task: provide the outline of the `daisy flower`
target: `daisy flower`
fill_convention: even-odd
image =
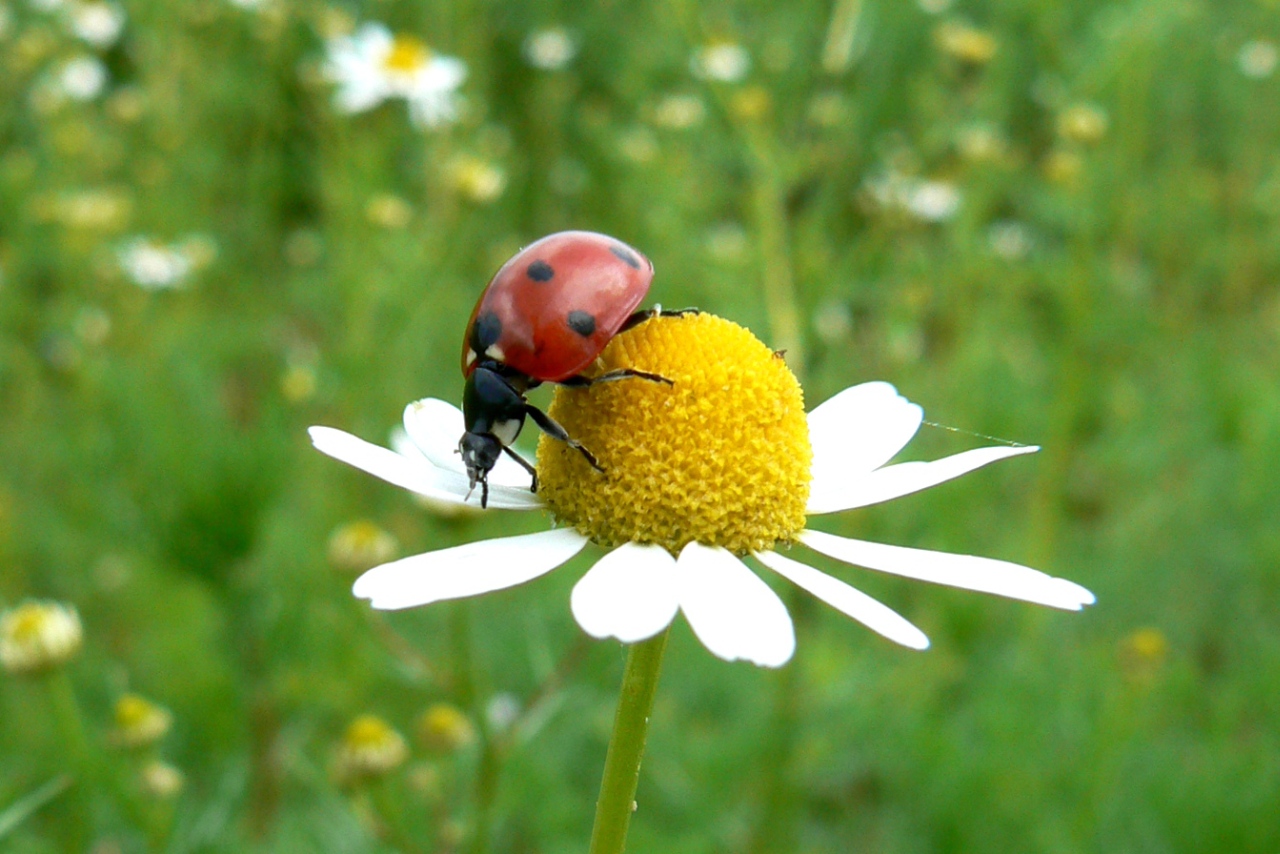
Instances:
[[[105,50],[115,44],[122,33],[126,20],[125,12],[122,8],[105,0],[90,0],[90,2],[77,3],[70,8],[69,25],[72,33],[93,47]]]
[[[91,101],[101,94],[108,82],[108,73],[105,65],[96,56],[82,55],[71,59],[64,63],[55,75],[55,83],[59,93],[76,101]]]
[[[118,264],[127,277],[144,290],[156,290],[177,289],[185,287],[191,274],[211,262],[217,251],[216,246],[207,237],[193,236],[174,244],[165,244],[146,237],[134,237],[123,243],[116,251]]]
[[[82,646],[83,632],[78,613],[73,606],[50,601],[29,601],[0,614],[0,665],[13,674],[30,674],[48,672],[74,657]]]
[[[849,564],[900,576],[1076,611],[1095,599],[1078,584],[1006,561],[860,541],[807,528],[806,518],[872,505],[933,486],[999,460],[1034,452],[1037,447],[983,447],[933,461],[888,464],[920,428],[924,412],[883,381],[852,386],[805,415],[801,388],[783,360],[741,326],[707,314],[653,318],[617,336],[599,358],[598,371],[632,368],[669,377],[675,385],[630,381],[574,389],[558,388],[548,414],[593,452],[606,471],[599,473],[569,447],[544,435],[538,449],[538,493],[530,492],[528,474],[504,456],[489,476],[489,507],[514,510],[549,509],[558,525],[550,531],[479,541],[396,560],[370,569],[355,582],[354,593],[380,609],[401,609],[509,588],[549,573],[593,542],[608,550],[572,589],[571,609],[579,625],[592,636],[634,643],[657,635],[681,612],[703,644],[719,658],[777,667],[789,660],[796,646],[792,622],[780,598],[746,562],[757,563],[889,639],[918,650],[929,646],[925,634],[897,613],[846,583],[797,560],[802,547]],[[463,413],[441,400],[425,399],[407,406],[403,427],[419,453],[381,448],[335,428],[311,427],[310,436],[318,450],[392,483],[442,502],[476,504],[456,449],[463,430]]]
[[[527,62],[533,67],[548,71],[558,71],[567,66],[577,54],[577,43],[564,27],[552,27],[533,32],[527,36],[522,46],[522,52]]]
[[[419,39],[406,35],[394,35],[382,24],[368,23],[351,35],[340,36],[329,40],[324,71],[327,78],[338,85],[334,103],[341,112],[352,114],[366,111],[391,98],[404,98],[409,105],[411,119],[420,126],[431,128],[455,121],[457,114],[456,90],[466,76],[466,65],[458,59],[435,54]]]
[[[749,52],[741,45],[728,41],[709,44],[696,52],[690,61],[690,70],[695,76],[706,80],[729,83],[741,82],[749,72],[751,61]]]

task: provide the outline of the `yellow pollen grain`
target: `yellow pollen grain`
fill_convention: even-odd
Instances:
[[[740,555],[793,541],[805,525],[812,456],[801,387],[782,359],[738,324],[707,314],[652,318],[613,339],[591,373],[630,368],[667,377],[673,385],[631,378],[580,388],[558,388],[548,413],[595,455],[605,472],[594,472],[579,452],[544,434],[538,449],[539,492],[559,522],[610,548],[624,542],[657,543],[674,554],[691,541],[720,546]]]

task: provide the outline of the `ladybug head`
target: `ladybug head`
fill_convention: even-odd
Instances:
[[[459,449],[469,480],[469,489],[473,490],[479,483],[482,489],[481,507],[487,506],[488,489],[487,476],[495,465],[503,447],[499,439],[490,433],[479,433],[466,431],[460,440]]]

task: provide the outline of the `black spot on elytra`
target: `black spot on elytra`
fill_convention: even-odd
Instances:
[[[548,263],[540,259],[532,262],[527,268],[526,272],[529,278],[536,282],[545,282],[551,280],[554,276],[554,270]]]
[[[470,344],[472,350],[479,354],[483,355],[487,349],[498,341],[502,331],[502,324],[496,313],[489,311],[478,316],[473,325]]]
[[[634,269],[639,270],[641,266],[639,259],[625,247],[618,245],[612,245],[610,250],[615,256]]]
[[[596,321],[593,315],[585,311],[579,310],[570,311],[567,319],[569,327],[585,338],[591,336],[594,332],[596,328]]]

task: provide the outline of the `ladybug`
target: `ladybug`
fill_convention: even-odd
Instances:
[[[478,483],[482,487],[481,506],[487,506],[487,476],[504,452],[531,473],[531,490],[537,492],[537,471],[511,448],[528,416],[543,431],[582,453],[593,469],[603,471],[592,453],[569,435],[562,426],[524,398],[527,391],[545,382],[577,388],[630,377],[671,384],[665,377],[630,369],[616,370],[591,378],[581,376],[616,334],[655,315],[684,313],[636,310],[648,292],[654,273],[652,262],[641,253],[617,239],[595,232],[569,231],[548,235],[521,250],[501,267],[483,291],[467,325],[461,356],[464,379],[463,406],[465,430],[458,447],[473,491]]]

